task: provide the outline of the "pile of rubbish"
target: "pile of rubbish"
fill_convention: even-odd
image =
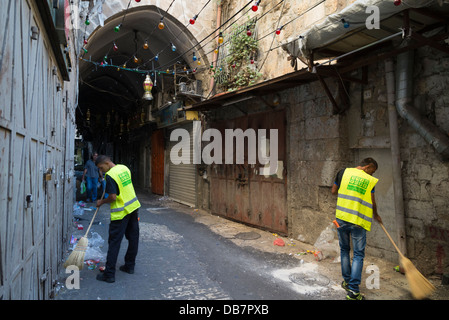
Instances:
[[[103,252],[101,248],[103,247],[105,240],[101,237],[99,233],[91,231],[88,237],[88,246],[85,253],[84,260],[85,265],[87,265],[88,269],[93,270],[97,268],[101,262],[105,262],[106,258],[106,253]],[[84,218],[86,211],[95,211],[97,207],[88,206],[88,204],[83,201],[79,201],[74,204],[73,209],[73,221],[75,229],[71,237],[70,242],[71,247],[69,248],[72,250],[76,247],[78,240],[85,235],[85,229],[82,221],[88,221],[87,223],[88,225],[92,216]],[[101,225],[101,221],[97,223],[93,223],[96,224]]]
[[[79,201],[75,203],[73,207],[73,215],[76,217],[83,216],[85,211],[95,211],[96,209],[96,207],[95,206],[89,207],[86,202],[82,201]]]
[[[309,254],[313,254],[316,260],[320,261],[327,258],[334,258],[333,263],[340,263],[340,249],[337,231],[336,228],[336,221],[331,223],[322,231],[317,239],[313,245],[316,250],[308,250],[294,254],[297,256],[305,255]],[[290,239],[290,242],[286,242],[275,233],[272,234],[275,238],[273,245],[282,247],[287,246],[295,246],[293,239]]]

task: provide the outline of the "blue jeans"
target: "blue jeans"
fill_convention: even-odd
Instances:
[[[87,191],[87,198],[91,200],[92,202],[96,201],[97,197],[97,188],[98,178],[86,177],[86,181],[87,183],[86,187]]]
[[[336,219],[340,226],[338,229],[339,240],[341,255],[341,266],[343,279],[347,283],[350,290],[357,293],[359,292],[359,287],[361,280],[363,265],[363,261],[365,256],[366,236],[366,230],[359,226],[339,219]],[[353,260],[351,266],[350,255],[350,239],[352,240],[353,250]]]

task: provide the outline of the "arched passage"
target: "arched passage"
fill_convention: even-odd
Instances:
[[[176,94],[179,82],[196,82],[196,75],[188,70],[195,68],[197,63],[192,60],[191,50],[198,42],[185,24],[166,12],[163,13],[165,27],[162,31],[157,27],[161,18],[161,12],[156,6],[150,5],[123,10],[109,17],[104,23],[104,27],[98,26],[89,34],[85,47],[87,52],[83,54],[80,63],[80,76],[79,107],[77,111],[77,132],[82,135],[85,147],[89,147],[85,155],[94,150],[112,156],[115,162],[127,164],[137,178],[137,184],[149,188],[151,159],[151,137],[154,131],[158,130],[157,115],[163,107],[177,102],[183,104],[182,97]],[[154,99],[149,101],[142,99],[144,94],[143,83],[148,73],[154,84],[152,92]],[[201,57],[203,66],[210,64],[202,48],[195,48],[196,56]],[[176,51],[171,50],[171,44],[176,45]],[[120,30],[117,32],[113,29],[120,24]],[[138,62],[134,61],[134,57],[139,58]],[[154,58],[159,52],[158,59]],[[148,47],[144,48],[146,42]]]

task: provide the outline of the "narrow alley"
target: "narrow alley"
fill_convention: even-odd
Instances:
[[[306,301],[358,299],[377,300],[449,299],[449,0],[199,0],[1,0],[0,15],[0,300],[121,300]],[[117,271],[114,283],[96,281],[106,260],[110,221],[128,221],[140,198],[140,241],[135,274]],[[403,257],[418,271],[425,293],[411,295]],[[77,244],[86,249],[85,266],[79,273],[64,262]],[[90,223],[100,192],[109,190],[91,230]],[[123,239],[117,268],[122,264],[128,241]],[[129,269],[134,265],[134,249],[127,258]],[[88,249],[81,240],[86,233],[90,240]],[[109,266],[100,278],[110,280]],[[134,214],[129,230],[137,226]],[[348,296],[342,286],[343,272]]]
[[[202,215],[189,207],[162,200],[160,196],[140,196],[142,207],[139,211],[140,223],[140,242],[135,274],[130,275],[119,271],[116,272],[116,282],[112,284],[97,281],[95,277],[98,272],[98,268],[91,270],[86,266],[80,273],[81,281],[79,290],[62,288],[57,298],[62,300],[73,299],[103,300],[114,299],[187,299],[191,300],[244,299],[256,300],[291,299],[337,299],[344,294],[342,289],[332,290],[331,280],[326,278],[325,286],[316,291],[296,292],[291,284],[285,281],[279,273],[283,270],[297,269],[300,265],[299,260],[287,255],[258,250],[250,245],[236,245],[227,236],[211,230],[218,221],[223,219],[206,214]],[[101,207],[92,232],[96,232],[106,240],[100,251],[107,252],[108,207]],[[122,243],[118,264],[122,262],[127,243],[125,238]],[[85,216],[79,223],[91,218],[93,211],[85,211]],[[222,230],[228,224],[222,223],[218,226]],[[240,229],[248,229],[240,224]],[[238,228],[232,231],[239,233]],[[257,230],[258,235],[264,232]]]
[[[312,254],[300,254],[314,249],[310,245],[278,236],[274,234],[202,212],[160,196],[138,193],[143,208],[139,209],[140,225],[140,236],[139,251],[135,273],[129,274],[117,270],[115,283],[100,282],[95,279],[104,260],[107,249],[107,230],[109,222],[109,209],[105,206],[101,207],[91,230],[92,234],[105,240],[104,244],[93,249],[99,249],[100,254],[89,257],[89,249],[86,253],[86,264],[91,260],[100,260],[90,266],[86,265],[80,272],[80,282],[79,289],[68,289],[65,282],[70,275],[62,272],[58,286],[57,300],[322,300],[344,300],[345,292],[340,286],[340,263],[333,263],[333,256],[318,262]],[[366,265],[375,264],[380,268],[380,289],[364,290],[367,298],[379,300],[392,299],[408,300],[412,297],[408,291],[405,276],[393,271],[394,264],[370,257],[366,257]],[[93,214],[92,203],[87,203],[83,215],[75,217],[75,224],[88,225]],[[117,267],[121,265],[128,242],[124,239],[121,246]],[[276,238],[283,238],[287,245],[281,247],[273,244]],[[82,236],[82,232],[73,227],[75,235]],[[438,294],[443,296],[449,294],[440,290]]]

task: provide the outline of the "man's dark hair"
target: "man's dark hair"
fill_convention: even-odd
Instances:
[[[369,157],[370,158],[366,158],[361,161],[360,166],[362,167],[372,164],[374,167],[375,165],[376,170],[378,169],[378,165],[376,161],[373,158]],[[98,162],[98,159],[97,160]]]
[[[104,162],[111,161],[110,157],[109,157],[105,155],[99,155],[96,160],[95,162],[95,166],[96,164],[97,166],[102,163]]]

